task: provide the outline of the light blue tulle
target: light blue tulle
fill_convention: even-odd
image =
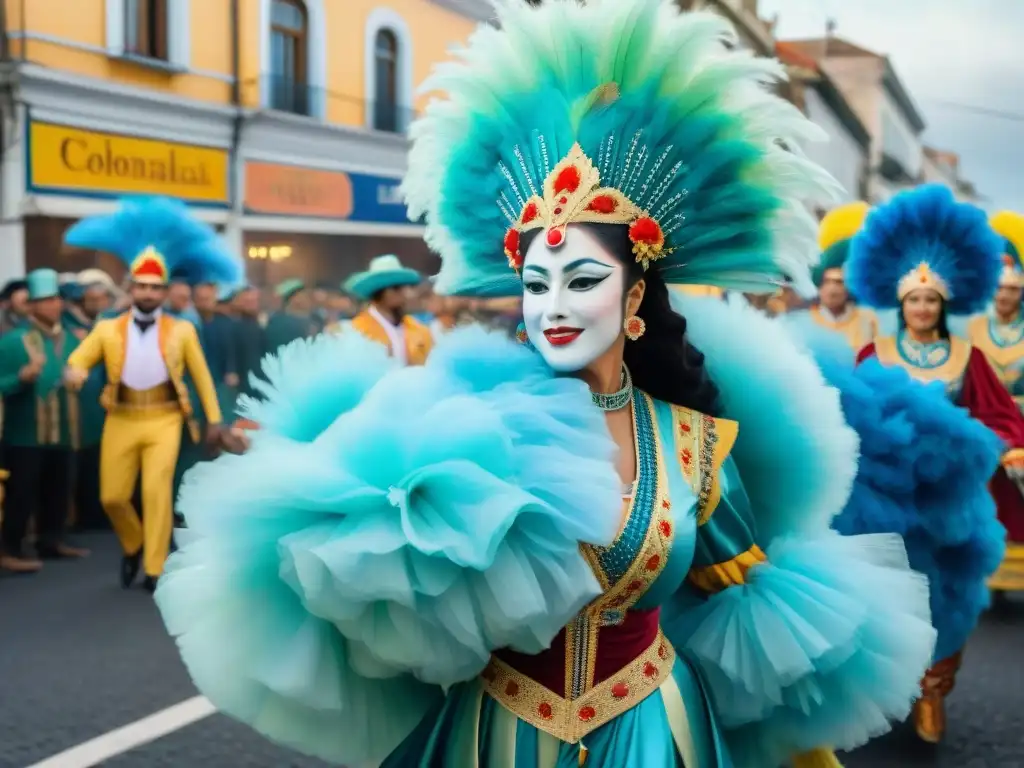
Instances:
[[[766,549],[767,563],[750,569],[745,585],[728,588],[704,602],[693,603],[683,596],[666,606],[663,623],[667,636],[697,662],[705,676],[737,767],[779,766],[792,755],[820,747],[851,749],[889,730],[892,721],[908,714],[922,674],[929,664],[935,637],[929,618],[926,580],[909,569],[901,540],[895,536],[842,537],[827,530],[817,537],[779,538]]]
[[[425,367],[395,369],[379,355],[380,346],[353,334],[292,343],[285,351],[278,373],[271,362],[267,400],[244,406],[262,421],[249,453],[201,465],[187,476],[179,502],[190,526],[184,546],[172,557],[157,594],[158,605],[198,687],[220,708],[274,739],[311,754],[350,765],[384,758],[401,741],[440,693],[440,688],[478,675],[494,648],[538,652],[601,588],[579,551],[579,541],[609,545],[621,522],[620,489],[611,459],[614,446],[583,382],[554,377],[536,354],[499,335],[469,328],[446,336]]]
[[[671,292],[672,305],[686,317],[688,339],[705,355],[706,369],[720,391],[723,415],[740,423],[739,436],[732,453],[757,516],[759,533],[767,542],[781,534],[822,530],[846,503],[856,472],[859,445],[856,433],[845,422],[836,391],[828,386],[813,358],[781,327],[751,307]]]
[[[926,385],[912,379],[901,367],[885,367],[872,358],[855,367],[853,353],[838,335],[801,321],[787,321],[787,328],[813,353],[829,383],[840,391],[845,418],[861,437],[861,457],[853,492],[841,514],[832,522],[835,529],[845,534],[893,532],[904,536],[912,568],[929,577],[932,620],[939,634],[934,657],[938,661],[961,649],[989,603],[988,577],[999,567],[1005,547],[1005,531],[997,518],[988,483],[998,465],[1003,446],[997,436],[948,400],[941,382]]]

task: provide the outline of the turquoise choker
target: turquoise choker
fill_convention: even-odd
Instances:
[[[607,411],[612,411],[619,410],[627,406],[631,401],[633,390],[633,386],[630,374],[628,368],[623,364],[621,379],[620,378],[621,387],[618,391],[609,394],[599,393],[591,393],[592,399],[595,405],[602,410]]]

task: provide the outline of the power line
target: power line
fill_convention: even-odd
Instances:
[[[1017,113],[986,107],[941,99],[937,99],[925,97],[921,101],[937,106],[957,110],[963,112],[992,117],[1013,122],[1019,122],[1024,123],[1024,113]]]

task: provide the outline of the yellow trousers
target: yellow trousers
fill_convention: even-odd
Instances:
[[[103,507],[126,554],[131,555],[143,549],[143,565],[146,575],[156,577],[161,575],[169,549],[173,525],[173,506],[172,489],[174,472],[181,441],[183,417],[178,409],[143,413],[108,412],[102,435],[100,465],[100,494]],[[141,472],[143,516],[141,521],[132,503],[132,496]]]

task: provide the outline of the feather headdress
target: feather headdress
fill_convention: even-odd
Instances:
[[[519,236],[536,228],[555,249],[564,241],[565,226],[578,221],[627,225],[636,261],[659,272],[668,283],[709,285],[755,292],[774,292],[786,274],[805,284],[817,256],[816,225],[801,200],[836,191],[835,181],[801,154],[800,143],[822,135],[795,107],[770,92],[768,86],[784,76],[779,63],[730,49],[736,35],[729,23],[715,14],[681,13],[671,0],[552,0],[537,8],[517,0],[496,0],[498,25],[480,27],[454,61],[441,66],[423,89],[447,92],[447,99],[432,102],[412,129],[413,145],[403,187],[412,217],[426,216],[427,242],[443,259],[435,288],[442,293],[514,294],[521,290],[517,274],[523,258]]]
[[[72,226],[65,234],[65,243],[77,247],[105,251],[116,256],[127,265],[134,281],[165,284],[173,277],[193,283],[207,282],[231,285],[238,284],[244,277],[244,266],[241,257],[231,253],[217,233],[207,224],[195,218],[186,205],[180,201],[163,197],[133,197],[123,199],[115,212],[83,219]]]
[[[827,272],[834,270],[841,272],[849,253],[850,242],[862,226],[870,209],[866,202],[858,201],[835,208],[822,219],[819,229],[819,246],[821,250],[821,258],[812,271],[813,284],[820,287]]]
[[[1008,211],[1000,211],[991,217],[990,224],[995,232],[1004,240],[1003,267],[1000,276],[999,285],[1019,288],[1024,287],[1024,263],[1021,258],[1024,253],[1024,215]]]
[[[846,284],[858,301],[875,308],[896,308],[910,291],[920,288],[930,288],[946,299],[948,310],[954,314],[968,314],[982,310],[996,291],[1002,264],[1003,243],[990,226],[984,212],[976,206],[956,201],[952,192],[945,186],[932,184],[901,192],[869,214],[864,226],[853,240],[845,270]]]

